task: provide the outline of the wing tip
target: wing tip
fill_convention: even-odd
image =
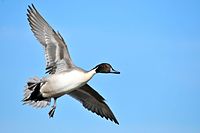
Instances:
[[[101,112],[101,113],[94,110],[89,109],[87,105],[88,104],[83,104],[83,105],[88,111],[92,111],[91,112],[96,114],[102,118],[106,118],[104,119],[109,120],[113,122],[118,125],[119,125],[119,122],[118,121],[112,112],[110,113],[112,114],[107,114],[107,115]]]
[[[36,9],[33,3],[32,2],[29,6],[28,4],[28,8],[31,9]]]
[[[115,117],[114,119],[110,120],[112,121],[116,124],[119,125],[119,123]]]
[[[29,15],[33,13],[38,13],[38,12],[33,3],[29,5],[28,6],[27,11]]]
[[[108,113],[107,116],[108,114],[107,119],[105,115],[104,117],[108,120],[109,119],[110,120],[116,124],[119,125],[119,123],[117,119],[116,118],[112,112],[110,115]]]

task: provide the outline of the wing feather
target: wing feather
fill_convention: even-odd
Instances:
[[[60,33],[55,32],[54,30],[40,14],[34,6],[32,3],[32,6],[28,6],[29,8],[27,9],[28,13],[27,15],[28,17],[29,24],[31,28],[32,31],[37,39],[43,46],[45,50],[46,66],[47,73],[52,74],[57,73],[55,72],[60,72],[60,70],[64,71],[74,66],[73,65],[73,64],[70,56],[68,50],[67,46],[63,38],[60,34]],[[57,70],[59,64],[62,64],[58,62],[63,62],[64,60],[65,64],[66,65],[62,65],[62,69],[61,69]]]
[[[101,116],[103,118],[104,116],[107,120],[109,119],[117,124],[119,124],[113,113],[109,107],[104,101],[104,98],[97,92],[93,89],[87,84],[78,89],[73,91],[69,93],[70,96],[76,99],[80,102],[81,102],[84,107],[96,114]]]

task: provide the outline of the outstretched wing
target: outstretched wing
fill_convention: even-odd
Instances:
[[[64,39],[62,37],[59,33],[58,31],[57,34],[54,30],[46,21],[40,14],[36,9],[32,3],[32,6],[28,6],[29,8],[27,9],[28,13],[27,15],[28,17],[29,24],[31,27],[31,29],[37,39],[43,46],[45,50],[46,64],[46,68],[47,72],[46,73],[52,74],[66,70],[72,67],[73,65],[72,61],[69,54],[67,46],[65,43]]]
[[[111,110],[108,106],[104,101],[105,99],[97,92],[93,89],[87,84],[78,89],[73,91],[69,93],[69,95],[81,102],[84,107],[96,114],[101,116],[102,118],[105,117],[107,119],[111,119],[109,120],[116,122],[114,123],[119,124],[117,120]]]

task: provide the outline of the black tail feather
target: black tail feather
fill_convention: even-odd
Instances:
[[[26,87],[25,85],[24,95],[24,99],[22,100],[23,104],[27,104],[31,105],[35,107],[45,107],[50,104],[50,99],[46,98],[43,97],[40,91],[41,86],[42,88],[43,83],[39,78],[35,77],[36,78],[33,78],[28,81]]]

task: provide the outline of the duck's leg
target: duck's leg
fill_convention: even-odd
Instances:
[[[55,112],[56,106],[56,99],[58,98],[54,98],[54,103],[52,107],[51,108],[51,109],[48,114],[49,114],[49,118],[52,118]]]

